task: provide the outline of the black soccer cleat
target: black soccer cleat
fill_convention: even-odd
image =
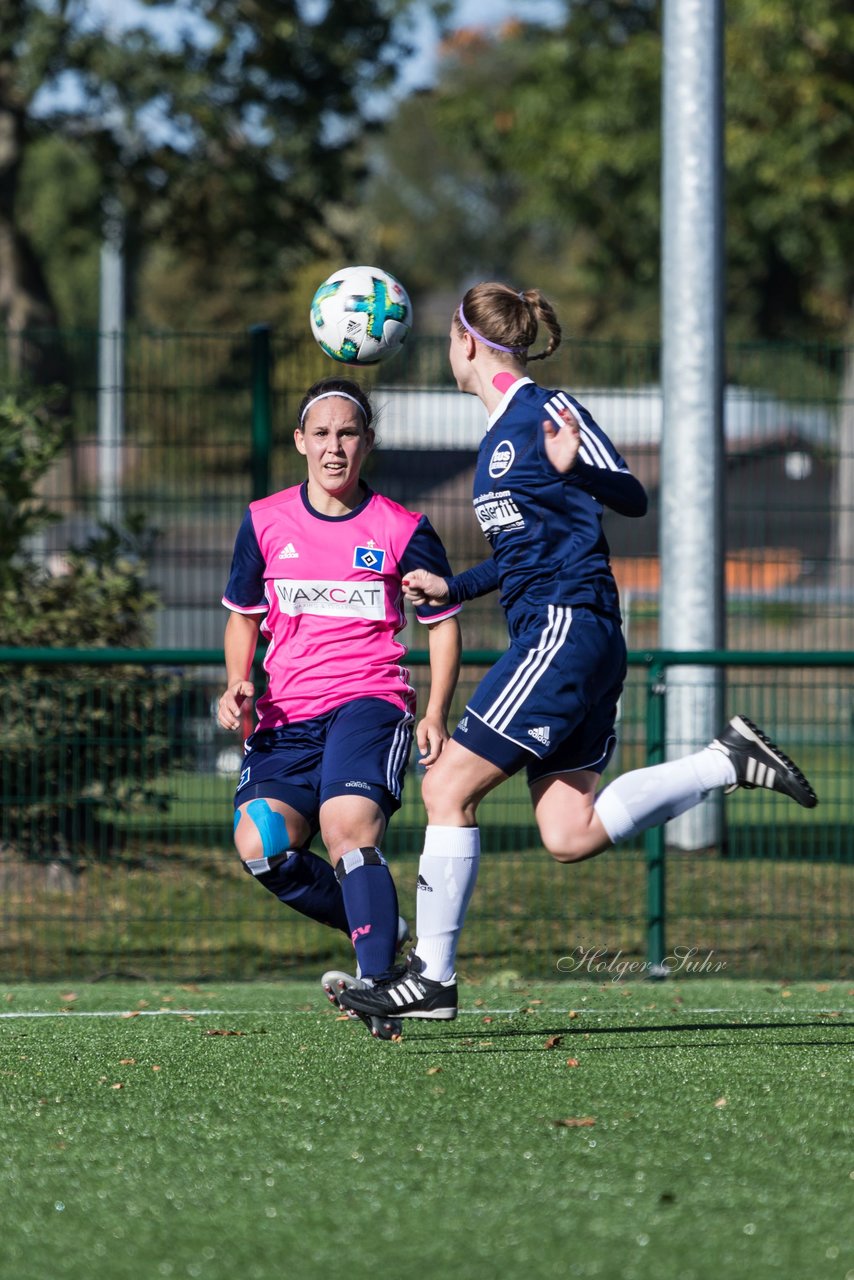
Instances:
[[[818,802],[815,792],[805,776],[793,761],[751,721],[747,717],[738,715],[731,719],[723,733],[710,744],[711,749],[720,751],[729,756],[736,770],[737,781],[724,789],[727,795],[739,788],[749,789],[762,788],[786,794],[804,808],[814,808]]]
[[[341,971],[331,970],[323,974],[321,981],[323,989],[331,1003],[352,1019],[361,1020],[368,1028],[374,1038],[385,1040],[396,1040],[401,1038],[402,1025],[399,1018],[368,1014],[344,1005],[341,998],[342,994],[350,990],[371,990],[366,982]]]
[[[349,987],[338,996],[343,1009],[352,1009],[358,1013],[393,1019],[411,1018],[437,1020],[454,1020],[458,1011],[457,983],[455,977],[443,982],[428,979],[418,972],[418,959],[411,952],[406,969],[395,971],[387,980],[378,982],[370,988]]]

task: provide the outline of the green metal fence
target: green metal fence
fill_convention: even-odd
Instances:
[[[216,726],[212,709],[223,684],[218,650],[1,650],[0,736],[6,745],[0,768],[0,880],[3,916],[0,973],[4,980],[96,978],[110,974],[189,980],[313,974],[352,958],[346,939],[290,912],[241,870],[231,839],[231,802],[240,760],[239,742]],[[728,706],[760,722],[802,765],[821,798],[818,809],[807,812],[772,794],[739,792],[724,802],[723,840],[715,848],[687,854],[666,848],[663,830],[578,865],[556,865],[540,846],[524,782],[515,778],[484,801],[481,811],[484,862],[460,952],[462,972],[513,972],[530,977],[568,975],[607,982],[627,973],[646,974],[663,961],[680,973],[723,972],[734,977],[835,978],[849,975],[854,889],[854,832],[850,783],[854,751],[854,658],[850,652],[675,654],[652,650],[631,652],[614,773],[662,758],[667,673],[682,662],[725,667]],[[386,842],[404,910],[414,911],[414,886],[424,821],[415,766]],[[495,652],[472,652],[459,685],[455,714]],[[426,654],[410,654],[418,684],[424,683]]]
[[[27,335],[49,350],[66,390],[71,442],[43,485],[44,502],[61,517],[27,550],[60,574],[67,547],[82,544],[104,514],[116,520],[141,511],[157,535],[147,573],[160,601],[153,620],[153,649],[139,654],[3,651],[0,885],[5,916],[0,973],[10,978],[94,976],[107,970],[193,977],[315,971],[328,960],[348,959],[338,939],[287,914],[242,873],[231,848],[230,815],[236,744],[215,728],[210,706],[221,687],[222,594],[235,533],[248,500],[301,479],[303,464],[291,445],[296,409],[306,386],[332,369],[313,342],[296,343],[262,325],[242,334],[126,333],[115,388],[98,386],[98,333]],[[460,963],[541,975],[571,968],[591,977],[602,962],[646,966],[675,948],[709,952],[735,976],[838,976],[845,972],[851,911],[852,654],[854,639],[854,407],[844,395],[852,352],[841,347],[732,345],[727,348],[725,397],[727,652],[708,664],[726,666],[727,705],[767,725],[814,777],[822,804],[808,815],[774,796],[738,794],[724,802],[721,845],[704,853],[664,852],[659,836],[568,869],[554,864],[540,848],[523,784],[514,779],[482,807],[485,860]],[[651,493],[645,521],[606,520],[633,661],[623,703],[618,770],[657,759],[663,749],[664,670],[658,644],[658,452],[662,424],[658,345],[567,341],[540,372],[550,384],[568,386],[594,412]],[[447,365],[446,340],[416,336],[392,362],[361,374],[379,409],[379,443],[368,478],[384,493],[430,515],[457,571],[481,559],[486,549],[471,511],[471,474],[483,417],[480,404],[455,392]],[[466,655],[456,711],[505,637],[505,619],[489,596],[463,612]],[[410,901],[423,823],[416,769],[388,838],[403,901]],[[101,431],[103,392],[120,388],[121,435]],[[12,385],[10,353],[19,334],[0,341],[0,386]],[[105,496],[102,479],[105,450],[119,487]]]
[[[314,342],[295,342],[261,325],[246,333],[192,334],[130,332],[125,337],[121,376],[121,438],[100,432],[97,333],[54,335],[63,357],[73,440],[44,486],[45,499],[62,517],[42,538],[45,559],[59,562],[69,544],[82,542],[106,507],[99,467],[107,450],[120,484],[114,515],[143,512],[156,535],[149,573],[162,601],[154,620],[154,643],[161,647],[217,646],[223,633],[220,601],[238,525],[248,500],[301,479],[305,465],[291,443],[297,407],[307,384],[335,370]],[[744,650],[854,648],[854,408],[845,397],[845,370],[854,353],[841,347],[728,345],[725,399],[727,645]],[[481,403],[455,391],[448,368],[447,341],[415,335],[394,361],[359,373],[377,403],[379,444],[367,475],[379,490],[432,518],[458,571],[482,559],[486,547],[472,514],[470,486],[476,448],[485,421]],[[627,617],[630,647],[654,646],[658,639],[658,483],[662,410],[658,344],[601,343],[568,339],[537,373],[551,385],[567,386],[589,407],[650,491],[650,514],[641,522],[606,514],[606,528]],[[479,648],[503,645],[504,621],[497,604],[488,598],[469,605],[467,643]],[[5,361],[0,340],[0,386]]]

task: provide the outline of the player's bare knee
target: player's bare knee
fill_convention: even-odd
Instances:
[[[541,838],[546,849],[556,862],[567,864],[580,861],[590,856],[594,852],[588,833],[560,832],[541,831]]]
[[[567,864],[573,863],[581,860],[590,855],[586,850],[569,847],[565,847],[549,848],[547,845],[548,851],[554,860],[560,863]]]
[[[284,817],[273,810],[265,799],[252,800],[242,809],[234,813],[234,841],[237,852],[243,864],[262,858],[268,859],[288,850],[290,843],[287,826]]]
[[[432,825],[465,826],[475,825],[476,820],[477,803],[475,798],[469,795],[457,793],[449,787],[447,778],[434,777],[432,771],[427,770],[422,785],[422,801],[426,810],[428,823]]]
[[[244,821],[239,811],[234,814],[234,825],[233,832],[235,849],[242,862],[264,855],[260,833],[256,825],[247,817]]]

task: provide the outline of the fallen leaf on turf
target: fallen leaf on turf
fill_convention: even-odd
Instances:
[[[474,1002],[475,1007],[482,1008],[486,1001],[482,998],[477,998]]]
[[[573,1068],[579,1066],[579,1060],[575,1058],[567,1058],[566,1065]]]
[[[440,1066],[434,1066],[427,1069],[427,1075],[433,1075],[441,1073],[442,1069]]]
[[[71,1002],[76,1001],[78,997],[77,993],[73,992],[69,992],[60,995],[60,999],[65,1002]]]
[[[595,1117],[580,1117],[582,1118],[571,1117],[556,1119],[553,1123],[555,1127],[565,1127],[569,1128],[584,1127],[591,1127],[595,1125]]]
[[[567,1015],[570,1020],[577,1019],[579,1016],[578,1012],[574,1010],[570,1010]]]
[[[243,1036],[247,1033],[238,1030],[226,1029],[208,1029],[203,1032],[208,1036]]]
[[[535,999],[530,1001],[531,1006],[532,1005],[540,1005],[543,1003],[542,999]]]
[[[162,1071],[162,1067],[159,1065],[152,1065],[151,1070],[157,1072]]]
[[[140,1016],[139,1011],[130,1011],[121,1014],[121,1017],[125,1019],[135,1018]]]
[[[124,1058],[120,1060],[120,1065],[134,1065],[136,1061],[134,1058]]]
[[[560,1035],[551,1035],[546,1041],[543,1047],[546,1049],[554,1049],[560,1045],[563,1037]]]
[[[114,1090],[119,1090],[125,1087],[123,1083],[117,1082],[110,1087]]]
[[[784,990],[780,993],[783,998],[787,998],[791,997],[792,993],[790,990]]]
[[[351,1020],[348,1014],[343,1014],[336,1016],[335,1021],[343,1021],[347,1022]]]
[[[719,1109],[727,1106],[727,1099],[724,1097],[720,1097],[715,1101],[714,1106]]]
[[[490,1017],[484,1017],[482,1020],[484,1024],[489,1024],[494,1020]]]

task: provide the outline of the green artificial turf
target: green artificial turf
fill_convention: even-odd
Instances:
[[[190,1277],[214,1280],[320,1277],[601,1277],[612,1280],[802,1277],[845,1280],[854,1264],[846,1255],[853,1162],[844,1124],[850,1109],[851,990],[844,984],[761,984],[702,979],[521,984],[509,974],[461,989],[462,1013],[453,1024],[408,1023],[400,1043],[376,1043],[361,1025],[342,1021],[315,984],[22,986],[1,990],[0,1273],[4,1280]]]

